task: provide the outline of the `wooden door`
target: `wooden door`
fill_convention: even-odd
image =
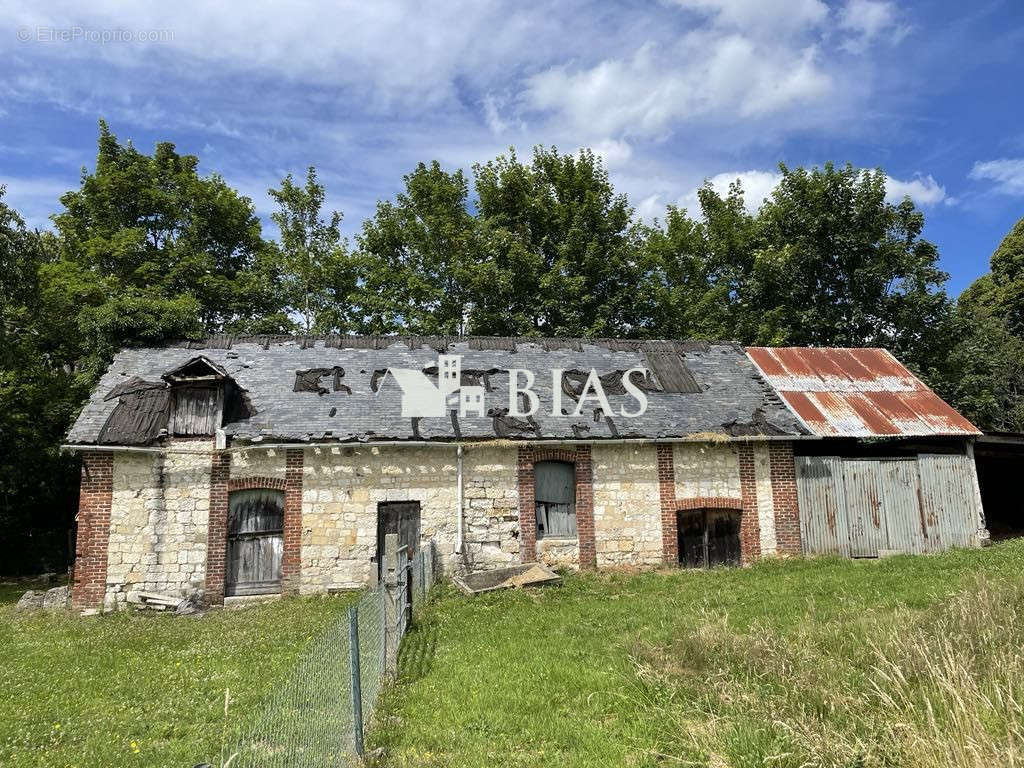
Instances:
[[[249,595],[280,592],[283,546],[284,496],[283,491],[258,489],[232,492],[229,503],[228,545],[225,590],[227,595]]]
[[[684,567],[708,567],[718,565],[739,565],[741,556],[739,531],[740,525],[740,513],[734,510],[722,509],[699,509],[677,513],[678,551],[679,563]]]
[[[398,535],[398,547],[407,547],[408,558],[412,557],[418,549],[420,534],[420,504],[417,500],[408,502],[383,502],[378,505],[377,550],[378,576],[382,574],[385,545],[385,535],[394,533]]]

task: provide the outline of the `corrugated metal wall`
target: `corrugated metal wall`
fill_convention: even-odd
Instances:
[[[932,552],[956,546],[970,546],[976,543],[976,533],[983,523],[980,505],[974,490],[974,465],[969,457],[958,455],[921,454],[914,458],[853,459],[838,457],[795,457],[803,550],[806,554],[833,554],[856,557],[875,557],[892,551],[912,553]]]

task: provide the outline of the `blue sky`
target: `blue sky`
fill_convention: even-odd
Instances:
[[[705,178],[720,186],[743,178],[751,206],[771,190],[779,161],[794,165],[845,163],[886,169],[894,198],[908,192],[927,215],[926,235],[938,244],[954,295],[987,269],[992,250],[1024,210],[1024,4],[1015,1],[905,3],[898,0],[721,0],[502,2],[485,0],[336,2],[158,3],[19,3],[0,1],[0,182],[8,187],[7,199],[35,226],[45,226],[62,193],[76,185],[82,166],[94,163],[97,120],[104,116],[118,136],[149,152],[158,140],[171,140],[248,196],[264,218],[272,208],[265,191],[285,174],[316,165],[351,238],[379,199],[392,196],[417,162],[436,159],[449,168],[466,168],[514,145],[523,156],[538,142],[569,150],[588,145],[603,154],[616,185],[645,217],[659,216],[669,202],[692,206],[694,191]]]

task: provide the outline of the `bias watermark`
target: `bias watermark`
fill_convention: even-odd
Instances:
[[[424,370],[388,368],[385,377],[393,377],[402,392],[401,415],[407,418],[446,417],[451,399],[457,399],[460,417],[487,415],[486,387],[477,385],[462,385],[461,355],[439,355],[437,369],[437,384],[433,382]],[[590,370],[579,392],[574,410],[563,414],[563,379],[566,369],[550,368],[552,400],[544,410],[554,417],[569,416],[576,419],[582,415],[585,406],[589,401],[600,407],[605,414],[632,418],[645,414],[648,404],[646,391],[632,380],[634,375],[646,379],[649,373],[648,368],[636,367],[623,372],[621,376],[621,387],[624,393],[635,400],[635,408],[622,407],[617,413],[611,408],[601,376],[594,369]],[[510,368],[505,370],[509,377],[507,412],[512,417],[527,418],[538,414],[542,409],[541,400],[534,388],[537,381],[536,373],[530,369]],[[383,379],[377,390],[383,387]]]

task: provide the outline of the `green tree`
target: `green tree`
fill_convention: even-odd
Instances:
[[[745,329],[744,301],[753,264],[757,219],[746,212],[741,184],[734,182],[725,198],[720,196],[707,184],[697,192],[702,217],[698,220],[691,218],[685,209],[669,206],[664,226],[653,226],[646,241],[659,274],[655,311],[660,335],[671,338],[731,339],[742,340],[750,335]]]
[[[991,257],[991,272],[979,278],[961,294],[957,302],[946,372],[938,388],[962,413],[983,429],[1002,431],[1024,431],[1024,219],[1020,219],[1006,236]]]
[[[307,333],[338,333],[348,331],[352,323],[352,298],[356,288],[356,270],[341,234],[342,213],[333,210],[326,220],[322,214],[326,188],[318,182],[315,167],[307,169],[306,183],[301,186],[295,184],[290,174],[284,178],[279,189],[270,189],[269,193],[280,208],[270,215],[280,231],[281,242],[277,248],[282,299],[287,312],[301,317],[300,328]]]
[[[782,179],[758,214],[753,264],[748,284],[742,292],[743,335],[749,340],[772,344],[847,346],[883,346],[924,374],[947,338],[950,303],[942,287],[949,276],[937,267],[938,253],[934,245],[921,237],[925,219],[908,198],[897,204],[885,202],[886,178],[882,171],[861,171],[848,164],[840,169],[828,164],[821,169],[789,169],[781,165]]]
[[[654,272],[649,251],[643,248],[644,228],[637,224],[625,195],[616,194],[600,159],[588,149],[573,155],[562,155],[554,148],[536,147],[530,164],[520,162],[514,151],[474,167],[479,216],[483,224],[486,260],[474,274],[476,287],[472,326],[477,333],[579,336],[647,335],[653,331],[652,303]]]
[[[46,274],[47,294],[62,309],[69,310],[68,340],[85,352],[87,374],[94,375],[115,348],[134,341],[152,343],[165,338],[223,331],[276,330],[282,325],[275,289],[277,282],[251,201],[231,189],[218,175],[199,176],[197,156],[178,154],[171,143],[158,143],[152,157],[139,152],[129,143],[121,144],[101,121],[96,166],[92,173],[83,171],[81,186],[60,198],[65,210],[53,217],[59,233],[63,259]]]
[[[392,201],[379,202],[374,216],[366,221],[358,238],[360,278],[360,330],[371,333],[403,332],[428,335],[464,334],[473,299],[473,270],[480,262],[478,224],[468,210],[468,181],[461,171],[448,173],[435,161],[431,165],[419,164],[414,171],[404,177],[404,190]]]
[[[28,230],[20,216],[3,202],[4,188],[0,185],[0,574],[25,573],[62,569],[69,557],[67,533],[73,520],[77,481],[76,462],[59,451],[60,442],[85,390],[61,368],[59,355],[52,340],[42,331],[44,314],[41,298],[40,268],[56,259],[56,249],[53,237]]]

